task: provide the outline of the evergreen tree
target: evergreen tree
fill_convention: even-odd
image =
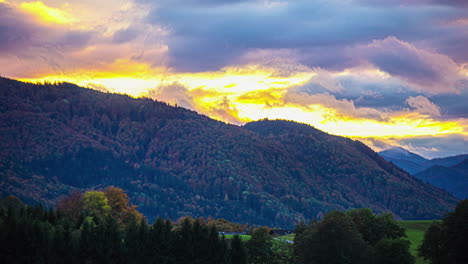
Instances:
[[[195,255],[194,250],[194,243],[197,242],[193,240],[192,227],[191,222],[189,218],[184,218],[181,223],[180,226],[176,232],[176,237],[174,242],[174,246],[173,250],[176,257],[176,263],[184,264],[189,263],[193,263]]]
[[[137,263],[136,260],[138,257],[139,250],[140,244],[138,228],[138,224],[135,218],[133,218],[126,227],[125,232],[124,242],[125,254],[125,259],[127,263]]]
[[[307,229],[302,234],[296,246],[297,258],[299,264],[324,264],[359,263],[366,263],[368,258],[367,253],[369,249],[359,233],[350,217],[341,212],[333,211],[325,215],[322,221],[309,225]]]
[[[434,264],[439,264],[448,263],[448,257],[446,244],[447,242],[446,232],[441,222],[434,221],[426,231],[424,235],[424,238],[422,243],[418,250],[418,254],[424,258]]]
[[[419,255],[433,263],[468,263],[468,200],[462,200],[457,206],[454,212],[448,214],[443,220],[441,224],[433,223],[430,228],[426,231],[423,242],[419,249]]]
[[[376,263],[383,264],[412,264],[416,261],[409,250],[410,246],[410,241],[403,239],[399,238],[397,239],[382,239],[376,244],[375,249],[376,259],[375,257]]]
[[[96,224],[91,216],[87,216],[80,228],[81,234],[79,243],[80,247],[80,257],[83,262],[96,263],[98,255],[97,250],[97,246],[98,238],[96,230],[97,225]]]
[[[103,239],[104,244],[103,249],[103,258],[106,263],[122,263],[122,233],[119,225],[118,224],[116,219],[112,217],[107,217],[104,222]]]
[[[229,253],[229,264],[247,264],[247,254],[246,249],[244,243],[239,235],[234,235],[231,241]]]
[[[249,263],[256,264],[268,264],[272,262],[273,253],[272,248],[273,239],[268,232],[267,228],[261,227],[255,229],[252,234],[251,239],[247,242],[247,246],[249,258]]]

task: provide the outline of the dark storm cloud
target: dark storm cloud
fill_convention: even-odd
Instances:
[[[358,49],[361,56],[380,69],[411,84],[417,86],[416,89],[424,90],[431,93],[435,93],[454,92],[462,88],[457,82],[460,77],[460,67],[448,56],[418,48],[408,43],[391,36],[381,40],[375,40],[370,44]]]
[[[462,90],[460,94],[442,94],[434,96],[431,99],[432,101],[441,107],[441,112],[444,118],[468,118],[468,87],[467,89]]]
[[[214,69],[252,49],[295,49],[302,52],[304,63],[311,66],[335,67],[341,62],[352,63],[347,56],[335,56],[350,46],[361,43],[368,43],[375,39],[382,39],[391,35],[407,40],[416,40],[422,37],[431,36],[440,29],[428,26],[445,17],[449,17],[459,11],[439,6],[413,6],[402,8],[400,6],[380,7],[356,4],[348,1],[298,1],[289,2],[257,1],[174,1],[158,3],[146,19],[151,23],[162,25],[171,32],[168,43],[173,66],[179,69],[197,67],[204,69]],[[307,54],[334,46],[334,51],[312,55]]]

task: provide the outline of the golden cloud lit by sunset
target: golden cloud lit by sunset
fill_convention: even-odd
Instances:
[[[33,2],[24,2],[20,4],[19,8],[23,11],[30,14],[35,16],[41,21],[49,23],[66,24],[71,24],[74,20],[70,14],[66,11],[56,8],[50,7],[39,1]]]

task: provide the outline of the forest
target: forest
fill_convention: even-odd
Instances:
[[[409,250],[410,243],[406,238],[405,230],[398,225],[390,213],[375,214],[369,209],[355,209],[344,212],[330,211],[320,220],[314,220],[307,224],[301,223],[296,226],[294,243],[291,244],[272,236],[267,227],[255,227],[250,230],[250,239],[246,241],[237,235],[228,238],[220,234],[219,229],[241,228],[241,226],[225,221],[205,220],[185,217],[176,222],[159,218],[150,224],[130,201],[124,191],[115,187],[108,187],[101,190],[91,190],[84,193],[75,193],[61,199],[56,209],[47,209],[40,205],[28,206],[13,195],[0,200],[0,263],[172,263],[265,264],[269,263],[288,264],[341,264],[350,263],[389,264],[413,264],[414,259]],[[431,263],[465,263],[468,259],[468,200],[464,200],[441,221],[435,221],[428,230],[419,249],[419,255]]]
[[[175,221],[184,216],[197,218],[209,215],[215,218],[225,218],[242,224],[249,223],[292,229],[294,223],[322,217],[326,212],[333,210],[345,211],[352,208],[370,208],[376,212],[392,212],[396,218],[405,220],[440,219],[448,211],[454,208],[458,200],[445,191],[423,182],[385,160],[361,142],[328,134],[308,125],[282,120],[262,120],[241,126],[232,125],[217,121],[192,111],[147,98],[136,99],[125,95],[99,92],[67,83],[32,84],[0,78],[0,179],[0,196],[14,195],[30,204],[40,203],[52,208],[60,197],[74,192],[114,185],[127,191],[131,200],[152,223],[158,216]]]

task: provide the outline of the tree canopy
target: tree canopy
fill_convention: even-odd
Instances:
[[[409,242],[403,238],[406,236],[404,230],[399,227],[396,222],[390,214],[374,215],[370,209],[355,209],[345,213],[334,211],[325,214],[321,221],[313,221],[307,226],[302,225],[297,228],[295,240],[295,249],[298,263],[303,264],[327,264],[364,263],[414,263],[414,259],[409,251]],[[400,262],[390,262],[396,260]]]
[[[454,212],[449,213],[441,222],[433,222],[426,232],[422,243],[418,251],[420,256],[434,264],[451,263],[468,263],[468,200],[462,200],[456,207]]]

